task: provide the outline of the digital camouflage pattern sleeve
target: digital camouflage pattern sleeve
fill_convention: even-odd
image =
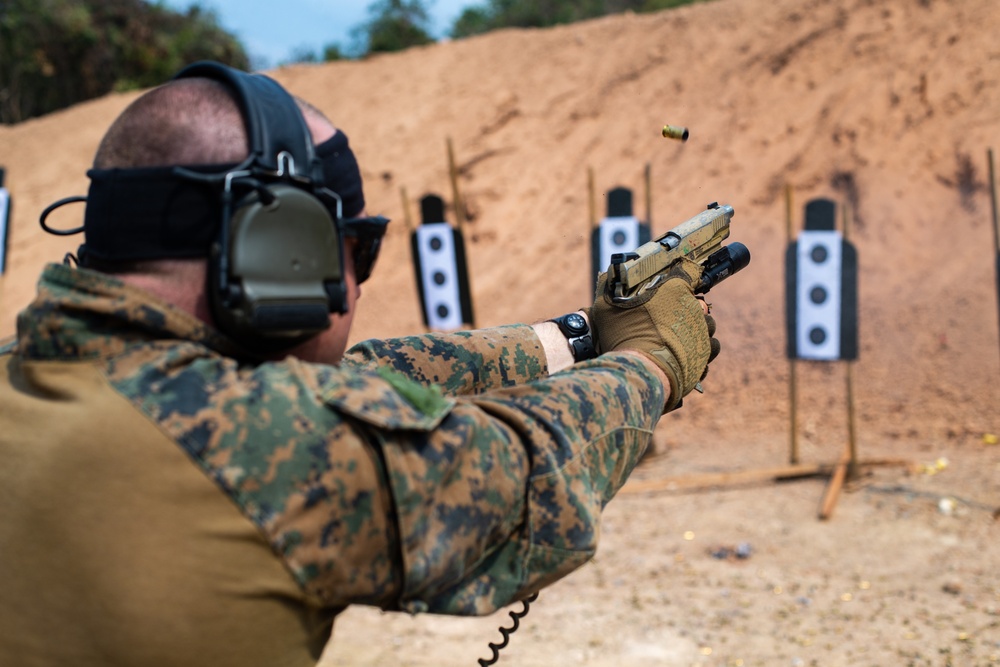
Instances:
[[[362,342],[347,352],[346,364],[353,367],[390,369],[424,386],[407,393],[402,380],[395,383],[403,395],[471,395],[470,403],[456,402],[438,428],[418,449],[411,440],[379,432],[399,515],[406,576],[400,605],[408,611],[484,615],[557,579],[586,562],[596,550],[601,509],[625,481],[647,445],[655,422],[643,423],[644,415],[658,415],[656,405],[665,398],[647,390],[657,382],[634,382],[649,370],[629,359],[607,357],[546,380],[545,354],[533,329],[525,324],[487,329]],[[531,383],[521,390],[495,391]],[[481,547],[496,544],[487,555]]]
[[[496,388],[512,386],[544,377],[548,374],[545,353],[532,328],[527,325],[517,324],[480,330],[430,334],[383,340],[366,340],[349,349],[340,365],[358,369],[380,367],[387,367],[424,385],[436,384],[446,394],[451,396],[484,392]]]
[[[418,434],[394,430],[370,430],[383,456],[392,489],[403,561],[400,606],[408,611],[459,614],[488,614],[568,574],[589,560],[596,551],[602,509],[624,483],[648,444],[665,397],[660,385],[640,361],[621,355],[606,355],[550,377],[456,401],[433,430]]]
[[[451,405],[436,429],[418,438],[411,433],[373,431],[386,462],[398,514],[404,573],[401,606],[407,610],[459,614],[487,614],[557,579],[586,562],[596,550],[601,509],[625,481],[646,446],[665,397],[648,389],[659,384],[644,377],[648,370],[628,358],[607,356],[548,379],[544,352],[531,326],[515,325],[482,330],[366,341],[348,351],[348,367],[389,369],[423,386],[407,389],[408,381],[400,378],[393,385],[418,406],[422,397],[471,395]]]

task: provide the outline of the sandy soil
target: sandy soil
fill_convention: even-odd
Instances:
[[[934,476],[881,469],[841,497],[830,520],[816,519],[826,480],[748,486],[693,493],[628,493],[616,498],[607,511],[602,546],[595,561],[541,594],[501,655],[500,665],[664,665],[668,666],[925,665],[981,666],[1000,663],[1000,591],[996,571],[998,550],[992,496],[984,490],[997,474],[995,451],[982,449],[940,452],[951,455],[949,468]],[[480,620],[382,614],[374,609],[352,608],[339,621],[323,665],[474,665],[491,655],[486,643],[500,641],[499,625],[511,625],[505,612]],[[637,477],[654,480],[681,473],[701,474],[723,468],[718,459],[735,456],[730,448],[713,445],[699,450],[693,445],[645,464]],[[761,467],[782,454],[769,442],[747,442]],[[949,498],[954,508],[946,515],[938,507]],[[741,546],[750,554],[739,558]]]
[[[651,166],[651,226],[659,234],[717,200],[735,207],[733,239],[747,243],[755,257],[749,269],[711,293],[724,349],[701,395],[660,424],[656,449],[607,511],[602,546],[596,561],[542,594],[500,664],[815,665],[985,665],[1000,663],[1000,587],[997,509],[1000,505],[1000,346],[987,151],[1000,137],[1000,12],[994,0],[720,0],[653,15],[624,15],[548,30],[512,30],[358,62],[292,67],[271,73],[294,92],[316,103],[347,131],[363,165],[369,209],[395,218],[380,265],[366,289],[353,338],[400,335],[421,330],[402,194],[414,216],[418,196],[433,191],[451,200],[445,142],[451,138],[459,166],[478,326],[540,319],[586,304],[590,293],[588,168],[599,194],[617,185],[632,187],[644,216],[643,169]],[[857,449],[862,460],[907,464],[864,466],[839,499],[830,520],[816,518],[829,477],[677,490],[669,482],[679,477],[766,470],[789,463],[789,363],[785,357],[783,255],[788,240],[785,188],[791,186],[794,229],[801,227],[802,205],[815,196],[837,200],[860,258],[861,354],[852,369]],[[58,261],[80,241],[45,236],[35,222],[41,209],[59,197],[86,192],[85,170],[103,131],[135,94],[108,97],[14,127],[0,127],[0,155],[15,202],[9,273],[3,280],[0,337],[13,332],[15,313],[31,298],[34,280],[45,261]],[[352,608],[339,622],[324,664],[470,665],[483,658],[506,614],[481,619],[413,618]],[[802,463],[836,463],[848,441],[845,365],[801,363],[797,432]],[[689,126],[692,138],[685,145],[660,138],[663,123]],[[62,211],[54,222],[68,228],[81,219],[80,209]],[[748,544],[749,558],[730,554]]]

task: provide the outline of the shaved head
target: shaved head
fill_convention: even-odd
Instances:
[[[97,169],[150,167],[176,165],[218,164],[239,162],[249,154],[249,146],[243,118],[237,104],[224,84],[206,78],[190,78],[172,81],[148,92],[133,102],[114,122],[102,140],[95,156],[93,167]],[[295,100],[301,110],[314,142],[319,144],[336,134],[336,129],[321,111],[297,96]]]
[[[243,119],[237,104],[223,84],[202,77],[172,81],[148,92],[133,102],[114,122],[102,140],[94,159],[94,169],[150,167],[176,165],[214,164],[239,162],[249,154],[249,147]]]

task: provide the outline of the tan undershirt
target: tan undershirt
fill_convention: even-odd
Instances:
[[[150,667],[314,665],[328,637],[333,614],[309,603],[256,528],[184,452],[110,387],[98,370],[87,362],[14,364],[9,356],[0,358],[0,665],[98,667],[113,665]]]

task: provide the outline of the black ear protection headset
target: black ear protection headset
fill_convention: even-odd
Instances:
[[[110,262],[175,257],[204,257],[208,248],[209,269],[207,290],[212,314],[218,328],[253,352],[271,353],[292,347],[329,327],[329,313],[347,312],[340,196],[324,186],[322,161],[317,158],[309,130],[295,100],[273,79],[205,61],[183,68],[174,78],[204,77],[225,84],[242,112],[250,149],[249,157],[237,165],[93,170],[84,227],[67,231],[52,230],[44,224],[46,216],[58,205],[83,199],[78,197],[58,201],[42,213],[42,227],[60,235],[86,230],[87,238],[79,253],[81,264],[86,265],[88,257]]]
[[[317,195],[323,187],[322,165],[316,156],[310,133],[297,103],[280,85],[266,76],[249,74],[212,62],[199,62],[180,70],[175,79],[194,77],[211,78],[229,86],[243,115],[250,146],[249,158],[225,175],[222,194],[223,208],[218,238],[210,248],[208,288],[213,315],[219,328],[241,342],[252,341],[254,348],[286,348],[329,327],[329,312],[344,313],[347,309],[343,250],[337,225]],[[180,172],[186,176],[201,180],[202,175]]]

